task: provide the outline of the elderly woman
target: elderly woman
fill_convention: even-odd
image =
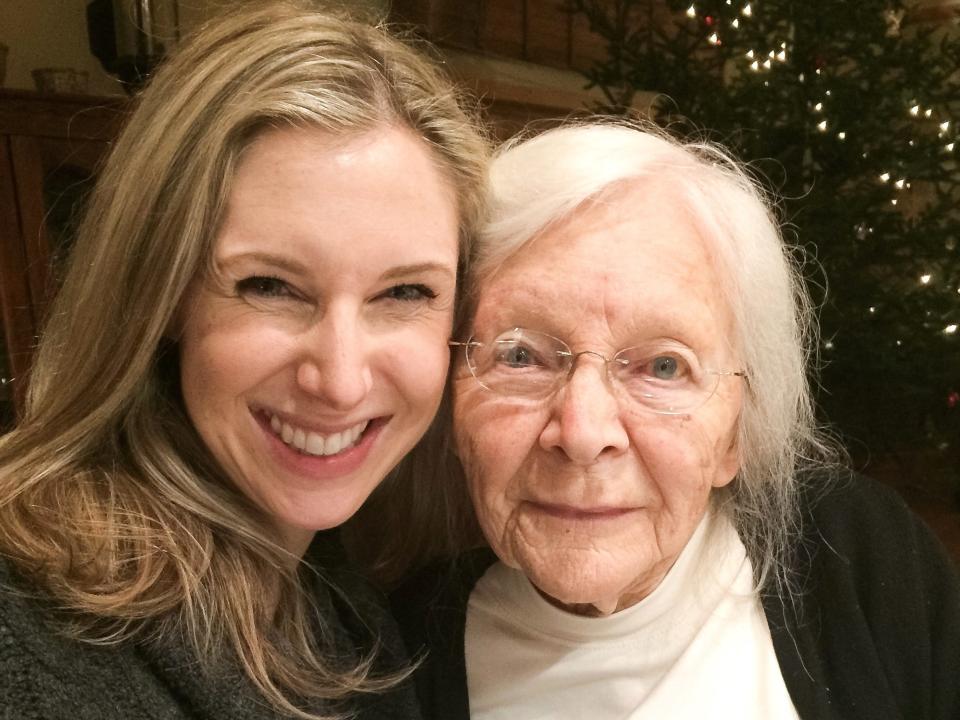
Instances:
[[[467,554],[439,582],[411,581],[395,597],[411,645],[429,647],[418,687],[426,716],[441,719],[624,718],[732,718],[955,719],[960,717],[960,586],[941,547],[893,495],[861,479],[829,472],[829,447],[814,430],[804,354],[812,341],[811,317],[800,279],[759,190],[733,161],[712,146],[687,146],[634,127],[598,124],[553,130],[503,149],[492,165],[492,207],[475,271],[472,320],[460,338],[454,397],[455,443],[489,550]]]
[[[256,2],[204,29],[156,76],[140,100],[101,174],[30,376],[27,407],[17,429],[0,440],[0,713],[9,718],[375,718],[417,718],[416,701],[408,684],[398,685],[407,669],[395,627],[377,597],[347,563],[331,530],[345,522],[431,426],[445,387],[458,282],[479,207],[486,146],[448,83],[424,57],[377,27],[310,9],[310,3]]]

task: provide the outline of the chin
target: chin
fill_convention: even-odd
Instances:
[[[543,594],[562,605],[576,605],[602,603],[603,599],[618,598],[631,581],[620,573],[597,573],[596,563],[583,564],[569,569],[572,570],[559,575],[554,570],[559,566],[549,561],[550,571],[537,571],[533,569],[521,568],[533,585]]]

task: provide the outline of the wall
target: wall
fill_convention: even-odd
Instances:
[[[122,90],[116,81],[103,70],[88,50],[85,17],[86,0],[1,0],[0,5],[0,41],[10,48],[7,58],[5,87],[34,89],[31,69],[42,67],[70,67],[88,72],[89,77],[89,91],[93,94],[122,94]]]
[[[0,42],[10,48],[7,58],[5,87],[27,89],[35,89],[31,70],[42,67],[68,67],[88,72],[89,94],[124,94],[120,84],[106,73],[89,51],[85,15],[87,0],[0,0]],[[234,0],[178,0],[181,35],[188,32],[223,8],[236,4]],[[348,5],[362,2],[379,9],[386,7],[386,0],[344,0]]]

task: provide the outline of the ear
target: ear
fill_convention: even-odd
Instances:
[[[718,488],[728,485],[736,476],[741,466],[741,458],[739,436],[739,422],[731,430],[728,446],[719,461],[713,481],[713,487]]]

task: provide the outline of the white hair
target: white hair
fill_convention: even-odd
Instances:
[[[735,481],[715,495],[716,506],[733,520],[753,562],[758,588],[772,582],[778,590],[792,596],[787,556],[798,527],[797,494],[805,466],[823,464],[833,453],[830,441],[817,430],[807,375],[807,357],[817,334],[812,309],[797,262],[782,237],[766,194],[739,163],[720,147],[704,142],[681,143],[655,128],[622,122],[598,121],[555,128],[528,139],[508,143],[497,154],[491,167],[489,218],[480,235],[470,304],[475,304],[479,288],[517,251],[586,202],[627,183],[650,181],[671,186],[710,247],[734,321],[734,337],[728,338],[749,378],[738,426],[738,446],[742,463]]]

